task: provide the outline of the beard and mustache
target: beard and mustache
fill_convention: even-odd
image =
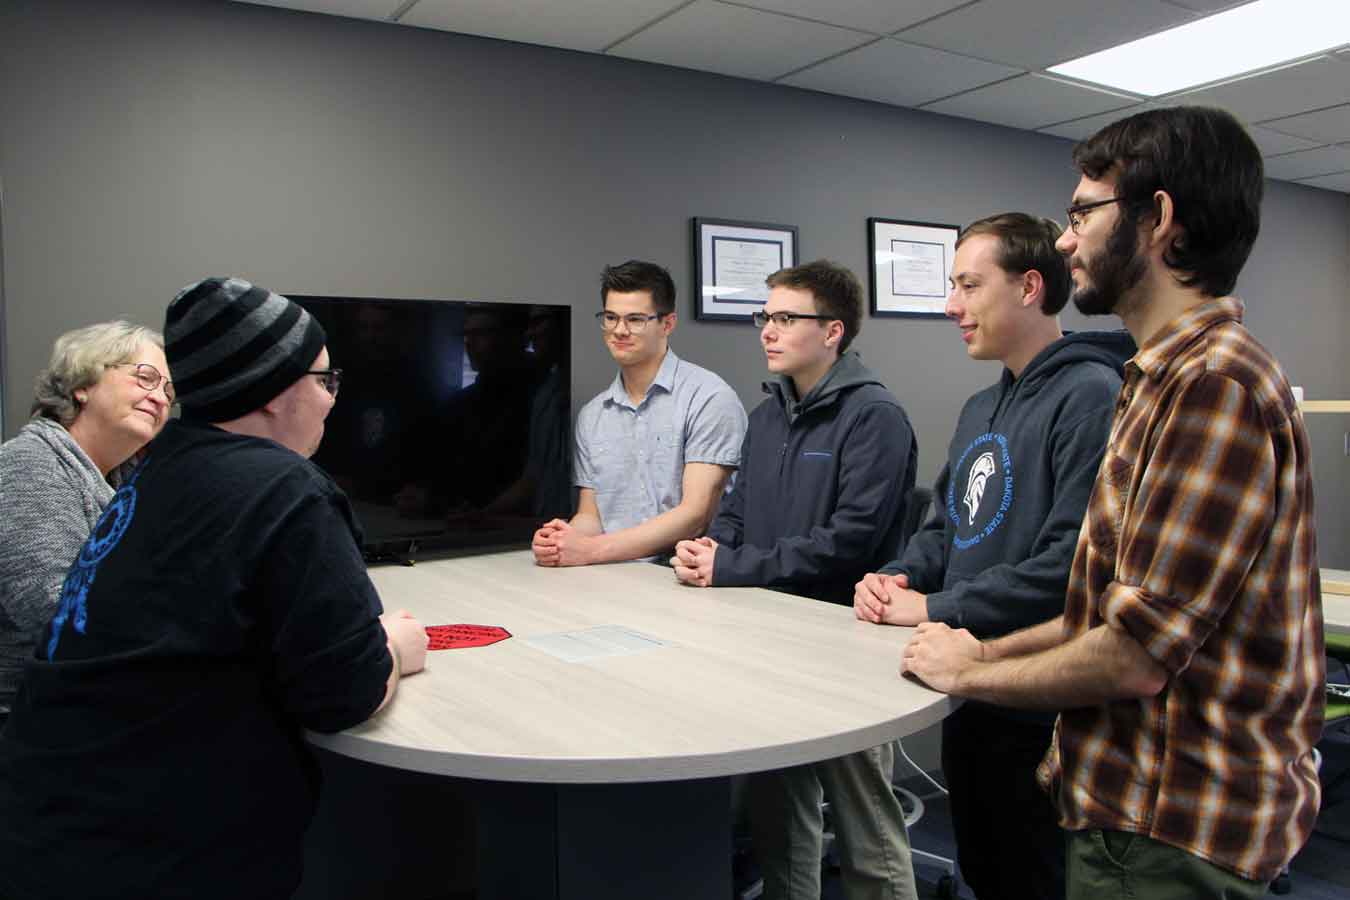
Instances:
[[[1130,304],[1127,295],[1142,279],[1147,270],[1147,262],[1138,253],[1138,217],[1127,212],[1121,215],[1100,253],[1086,261],[1083,267],[1087,282],[1080,287],[1076,286],[1072,295],[1075,307],[1085,315],[1123,314]]]

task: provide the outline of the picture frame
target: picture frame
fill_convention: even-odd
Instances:
[[[797,226],[747,221],[694,217],[692,221],[694,257],[694,287],[695,319],[701,320],[749,321],[755,311],[762,309],[767,299],[768,289],[764,282],[767,276],[780,269],[797,265],[799,256],[799,236]]]
[[[868,221],[871,296],[870,311],[873,316],[936,318],[945,316],[948,279],[959,231],[959,226],[945,224],[871,217]]]

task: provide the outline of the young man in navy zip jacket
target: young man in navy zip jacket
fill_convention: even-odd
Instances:
[[[935,489],[935,513],[898,558],[856,585],[855,612],[864,621],[898,625],[943,622],[984,639],[1003,635],[1060,616],[1079,529],[1107,440],[1124,362],[1135,350],[1126,332],[1062,334],[1057,316],[1071,293],[1068,266],[1054,246],[1062,231],[1056,223],[1021,213],[1004,213],[971,223],[958,239],[946,312],[958,324],[970,358],[1002,362],[1002,378],[966,401]],[[1064,897],[1064,838],[1051,803],[1035,782],[1035,769],[1050,743],[1055,714],[1011,709],[969,701],[943,722],[943,759],[962,875],[978,897]]]
[[[779,378],[763,386],[769,396],[751,414],[734,490],[724,498],[707,536],[678,544],[673,562],[678,579],[693,586],[765,586],[836,603],[851,603],[855,581],[897,553],[906,495],[914,483],[917,446],[907,416],[897,400],[848,348],[861,324],[862,288],[851,271],[823,260],[779,271],[766,280],[771,290],[763,311],[756,314],[768,367]],[[903,813],[890,788],[894,748],[889,744],[836,759],[750,777],[747,789],[753,838],[763,873],[766,899],[820,897],[821,795],[833,804],[845,895],[852,900],[916,896]]]

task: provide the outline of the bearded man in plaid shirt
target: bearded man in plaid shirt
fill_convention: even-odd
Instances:
[[[1257,897],[1309,838],[1321,794],[1311,752],[1323,722],[1325,666],[1308,439],[1290,388],[1278,363],[1242,325],[1243,303],[1230,294],[1258,233],[1264,174],[1260,153],[1238,121],[1222,110],[1180,107],[1143,112],[1108,126],[1074,149],[1081,176],[1058,248],[1070,258],[1075,304],[1084,314],[1118,314],[1140,348],[1128,363],[1107,447],[1080,531],[1062,617],[986,643],[937,623],[923,624],[904,652],[901,669],[940,690],[992,703],[1059,710],[1055,739],[1038,775],[1055,801],[1068,836],[1067,895],[1076,898]]]

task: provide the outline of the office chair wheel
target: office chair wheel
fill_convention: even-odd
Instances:
[[[1278,895],[1286,895],[1292,892],[1292,885],[1289,873],[1286,871],[1279,874],[1270,886],[1271,893]]]
[[[939,879],[936,884],[936,896],[942,900],[957,900],[958,894],[958,888],[955,876],[944,874]]]

